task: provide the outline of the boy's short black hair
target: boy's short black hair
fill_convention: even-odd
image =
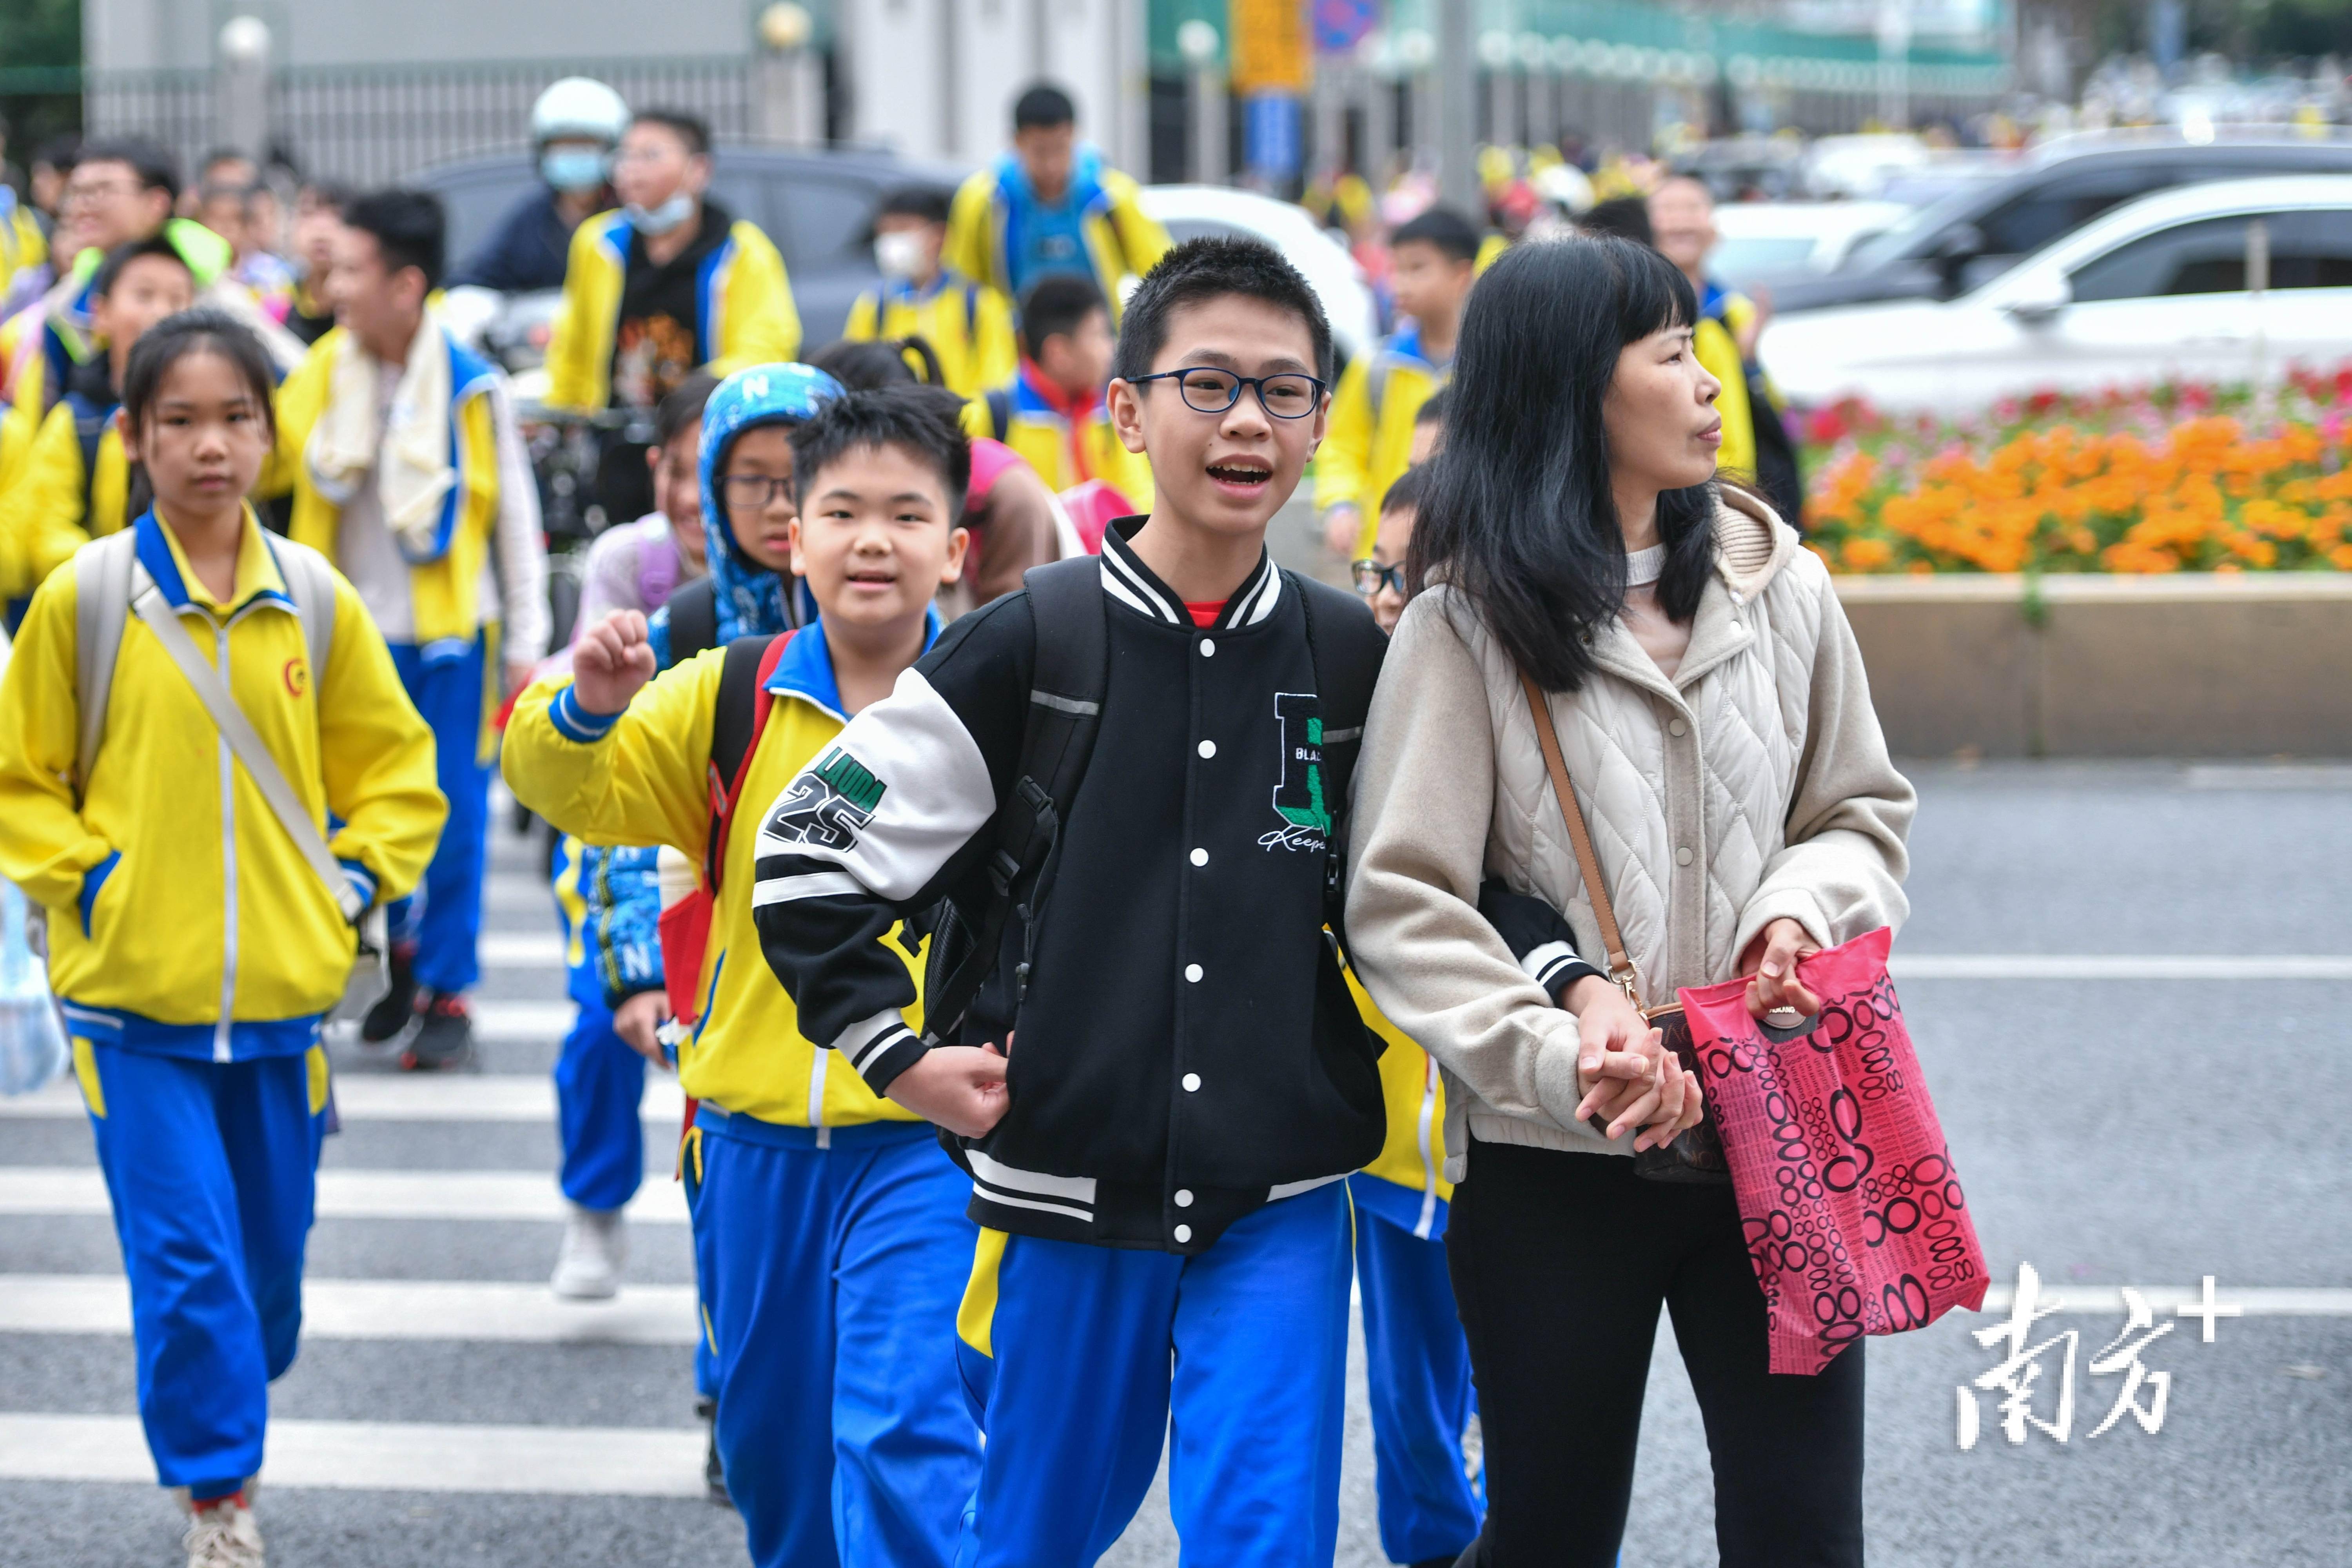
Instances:
[[[1654,241],[1645,196],[1625,195],[1600,202],[1576,220],[1578,228],[1586,235],[1618,237],[1646,246],[1654,246]]]
[[[901,385],[848,392],[823,402],[814,415],[790,427],[796,502],[804,507],[820,471],[856,447],[897,447],[935,471],[941,481],[951,527],[960,522],[971,476],[970,446],[959,420],[963,400],[944,389]]]
[[[343,182],[329,179],[317,179],[302,182],[301,190],[308,193],[316,205],[334,211],[340,216],[356,203],[361,194],[355,186]]]
[[[1050,274],[1033,284],[1020,301],[1020,332],[1022,350],[1033,360],[1041,360],[1045,342],[1053,336],[1074,333],[1093,312],[1108,313],[1108,303],[1096,281],[1079,274]]]
[[[1389,487],[1382,496],[1380,510],[1383,517],[1391,512],[1409,510],[1417,510],[1423,504],[1429,487],[1429,466],[1424,464],[1408,469]]]
[[[30,164],[46,166],[61,173],[69,173],[81,155],[82,142],[79,136],[69,133],[51,137],[37,148],[30,158]]]
[[[134,136],[86,141],[79,146],[73,166],[94,163],[121,163],[131,168],[143,190],[161,190],[176,202],[181,189],[175,163],[170,153],[153,142]]]
[[[948,194],[933,186],[902,185],[886,193],[877,210],[876,217],[897,216],[913,216],[928,223],[947,224],[950,216],[950,202]]]
[[[155,258],[167,260],[190,275],[193,282],[193,269],[174,244],[162,234],[121,244],[107,254],[93,278],[91,294],[93,298],[109,298],[124,270],[133,262],[143,258]]]
[[[668,129],[681,139],[691,155],[706,155],[711,151],[711,137],[708,123],[700,118],[684,110],[666,109],[651,109],[635,111],[630,123],[657,125]]]
[[[1389,239],[1391,251],[1410,242],[1431,245],[1449,259],[1458,263],[1475,261],[1481,247],[1481,236],[1475,223],[1456,209],[1440,205],[1431,206],[1395,229]]]
[[[907,384],[941,385],[945,376],[936,350],[919,334],[898,339],[867,340],[837,340],[812,356],[805,362],[831,375],[846,389],[856,390]]]
[[[1309,333],[1316,375],[1328,383],[1332,379],[1333,348],[1330,328],[1319,299],[1301,274],[1276,249],[1255,238],[1212,236],[1189,240],[1171,247],[1143,279],[1128,300],[1113,364],[1113,377],[1130,380],[1150,374],[1167,340],[1170,319],[1177,310],[1220,297],[1235,295],[1261,300],[1298,316]]]
[[[420,269],[428,291],[439,285],[444,270],[446,222],[442,204],[436,196],[415,190],[389,189],[366,194],[343,207],[341,216],[346,226],[371,235],[377,244],[387,277],[411,266]]]
[[[709,397],[720,383],[720,378],[706,370],[698,370],[688,374],[677,386],[660,399],[655,410],[654,423],[656,445],[665,447],[701,418]]]
[[[1436,425],[1443,426],[1449,416],[1452,399],[1450,385],[1439,389],[1425,399],[1416,411],[1413,421],[1414,426]]]
[[[1041,82],[1031,86],[1020,95],[1013,107],[1013,126],[1015,133],[1031,129],[1050,129],[1076,123],[1075,103],[1065,90],[1052,84]]]

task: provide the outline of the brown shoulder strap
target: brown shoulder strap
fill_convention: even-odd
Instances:
[[[1545,695],[1533,679],[1522,671],[1519,679],[1526,696],[1547,770],[1565,825],[1572,843],[1581,878],[1591,902],[1606,949],[1610,976],[1639,1007],[1641,1004],[1636,973],[1624,945],[1581,809],[1575,795]]]

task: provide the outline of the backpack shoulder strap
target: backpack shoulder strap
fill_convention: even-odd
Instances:
[[[667,605],[670,619],[670,663],[674,666],[718,646],[717,628],[716,586],[712,578],[706,576],[676,589]]]
[[[1002,444],[1008,438],[1012,418],[1012,393],[1008,387],[998,387],[985,393],[984,401],[988,412],[992,437]]]
[[[726,846],[743,782],[773,703],[766,685],[793,633],[740,637],[727,645],[714,712],[713,742],[708,769],[711,821],[706,838],[704,874],[706,886],[715,894],[722,879]]]
[[[79,548],[75,554],[76,613],[75,679],[79,724],[75,785],[77,798],[85,793],[104,733],[111,684],[121,639],[129,616],[132,569],[135,563],[136,528],[127,527]]]
[[[1322,718],[1320,755],[1334,837],[1326,862],[1326,920],[1344,949],[1343,825],[1350,804],[1353,768],[1360,754],[1365,721],[1386,648],[1386,638],[1358,597],[1286,569],[1285,581],[1298,593]]]
[[[291,541],[274,537],[268,542],[301,624],[314,694],[322,687],[333,644],[337,609],[333,570],[320,552]]]
[[[68,401],[71,407],[83,470],[82,491],[85,529],[94,521],[90,516],[92,493],[104,435],[113,423],[111,411],[102,414],[79,395],[69,395]]]

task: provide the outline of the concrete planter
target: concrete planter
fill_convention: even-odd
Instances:
[[[2352,755],[2352,574],[2245,574],[2139,577],[1948,575],[1839,577],[1836,585],[1864,654],[1876,709],[1896,755],[2076,756]]]

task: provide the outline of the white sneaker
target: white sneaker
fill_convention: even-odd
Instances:
[[[559,1298],[584,1300],[610,1300],[616,1295],[628,1248],[624,1216],[620,1211],[595,1212],[575,1205],[568,1221],[557,1263],[550,1283]]]
[[[243,1502],[225,1502],[193,1511],[182,1542],[188,1554],[188,1568],[263,1568],[265,1561],[263,1542],[252,1509]]]

